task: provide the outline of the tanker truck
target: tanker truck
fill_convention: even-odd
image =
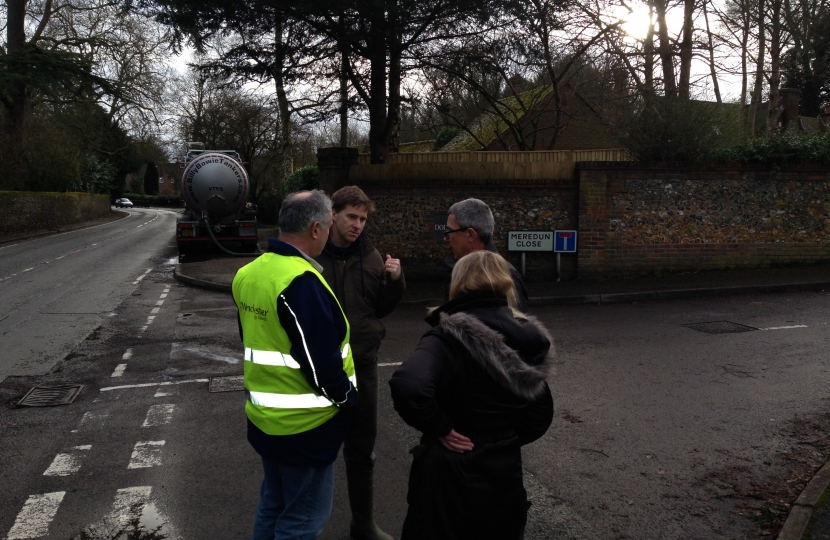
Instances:
[[[176,238],[179,254],[187,254],[216,242],[226,250],[254,253],[257,249],[257,234],[256,207],[248,203],[249,187],[248,176],[238,153],[232,150],[205,150],[204,143],[187,143],[186,155],[178,161],[182,167],[181,192],[185,207],[184,215],[177,219]]]

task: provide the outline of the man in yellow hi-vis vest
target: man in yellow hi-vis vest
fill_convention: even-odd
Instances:
[[[332,216],[331,201],[321,190],[290,194],[283,202],[279,216],[280,237],[269,239],[269,251],[239,270],[233,281],[233,294],[239,313],[240,333],[245,347],[244,370],[249,441],[262,458],[264,473],[252,540],[313,539],[319,535],[331,511],[333,495],[333,463],[350,426],[356,397],[354,367],[349,342],[349,326],[337,300],[320,273],[321,268],[312,258],[320,254],[327,240]]]

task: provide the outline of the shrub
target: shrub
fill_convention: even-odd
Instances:
[[[306,166],[296,171],[282,180],[280,188],[280,199],[284,199],[288,194],[303,190],[319,189],[319,171],[317,166]]]
[[[743,133],[741,107],[736,104],[720,104],[706,101],[686,100],[675,98],[669,99],[657,96],[634,103],[624,112],[615,126],[623,142],[640,161],[655,162],[677,161],[698,162],[710,160],[719,149],[739,144]]]
[[[802,163],[830,165],[830,133],[817,133],[809,135],[805,135],[790,132],[765,138],[758,138],[743,144],[721,150],[714,154],[713,161],[740,162],[765,165],[775,169],[788,164]]]

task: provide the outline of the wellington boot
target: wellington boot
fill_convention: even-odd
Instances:
[[[395,540],[391,536],[381,530],[374,521],[373,512],[373,471],[356,471],[347,467],[347,479],[349,500],[352,513],[352,520],[350,526],[350,539],[355,540]]]

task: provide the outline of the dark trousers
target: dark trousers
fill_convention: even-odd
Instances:
[[[357,472],[368,472],[373,470],[375,459],[374,448],[377,435],[378,385],[378,369],[376,360],[368,362],[360,362],[355,358],[355,372],[358,390],[354,416],[352,426],[344,442],[343,453],[347,468]]]

